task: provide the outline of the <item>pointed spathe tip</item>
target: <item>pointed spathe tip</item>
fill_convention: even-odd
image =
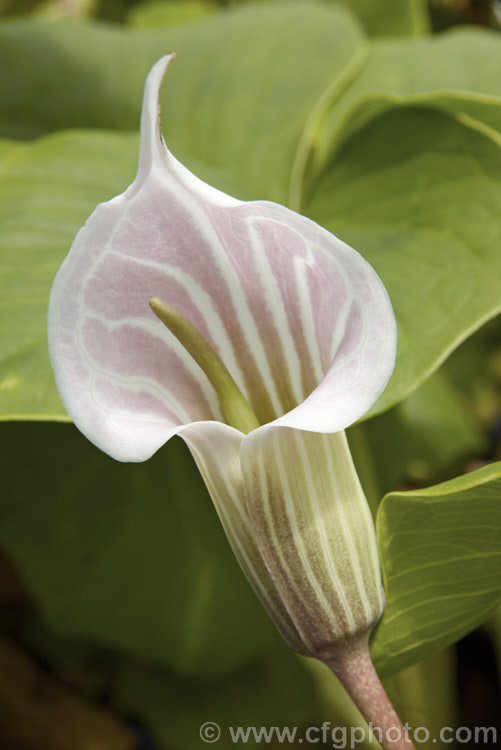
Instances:
[[[169,53],[160,58],[152,67],[146,79],[144,88],[143,107],[144,109],[146,103],[150,100],[156,103],[158,102],[159,90],[168,65],[175,57],[175,53]]]
[[[149,171],[154,160],[155,152],[161,149],[165,149],[162,136],[160,122],[160,89],[167,67],[174,57],[176,53],[170,53],[159,59],[152,67],[145,81],[141,117],[141,141],[139,159],[138,175],[146,175]]]
[[[240,205],[240,201],[205,183],[194,175],[186,168],[171,154],[164,141],[161,128],[160,115],[160,89],[165,72],[175,53],[170,53],[159,59],[152,67],[147,77],[144,88],[141,122],[141,132],[138,171],[134,184],[133,192],[146,182],[155,165],[160,166],[164,178],[168,175],[177,181],[178,185],[183,187],[191,193],[209,202],[222,206],[233,206]]]

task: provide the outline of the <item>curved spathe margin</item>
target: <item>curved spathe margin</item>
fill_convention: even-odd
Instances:
[[[242,203],[202,183],[174,159],[164,145],[160,129],[158,91],[171,55],[161,59],[151,70],[145,85],[138,176],[123,194],[98,207],[78,235],[53,284],[48,315],[49,351],[62,401],[79,429],[100,448],[121,461],[144,461],[188,424],[203,431],[203,424],[221,420],[221,413],[205,375],[153,317],[146,300],[156,293],[158,268],[166,270],[168,280],[177,279],[174,293],[183,296],[204,326],[208,320],[202,313],[211,312],[212,330],[207,330],[226,365],[255,410],[265,398],[270,404],[260,422],[314,432],[334,433],[346,428],[368,411],[383,389],[395,364],[396,324],[386,290],[370,265],[354,250],[314,222],[279,205],[263,201]],[[195,265],[217,271],[206,285],[180,265],[187,222],[198,230],[192,237],[200,243]],[[140,304],[134,306],[127,295],[136,292],[138,283],[142,283]],[[126,371],[129,360],[141,358],[141,366]],[[136,286],[130,289],[131,272],[136,274]],[[165,357],[158,363],[160,347]],[[159,252],[166,243],[170,252]],[[159,257],[151,257],[154,245]]]

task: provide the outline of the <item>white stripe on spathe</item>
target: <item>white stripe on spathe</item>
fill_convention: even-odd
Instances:
[[[294,447],[294,431],[286,431],[279,436],[284,440],[272,440],[262,444],[256,444],[255,467],[254,477],[258,482],[258,488],[253,494],[253,503],[256,513],[250,513],[254,522],[257,516],[261,521],[257,535],[263,555],[267,559],[265,550],[272,551],[279,564],[273,567],[281,593],[285,601],[292,601],[294,611],[301,604],[301,620],[307,619],[309,629],[314,622],[317,635],[322,631],[324,640],[333,632],[337,635],[350,629],[347,614],[342,605],[342,597],[337,590],[338,579],[321,574],[321,562],[317,554],[322,544],[318,534],[313,534],[315,543],[311,544],[311,532],[305,518],[308,514],[313,521],[311,525],[318,528],[318,519],[308,511],[311,495],[308,486],[308,477],[300,455],[294,454],[295,470],[291,470],[289,463]],[[246,482],[247,500],[249,504],[249,486]],[[305,480],[304,485],[297,482],[298,476]],[[331,611],[335,603],[335,618]]]
[[[214,265],[220,272],[228,298],[231,302],[235,319],[238,323],[247,345],[249,355],[254,361],[257,373],[259,372],[271,401],[276,415],[282,414],[280,394],[271,372],[265,349],[239,277],[232,265],[226,250],[223,246],[209,217],[193,196],[185,191],[177,190],[176,199],[191,209],[193,221],[206,243],[206,252],[209,252]],[[226,337],[224,341],[217,339],[221,357],[244,396],[249,400],[249,395],[245,381],[245,375],[236,357],[234,348],[230,338]],[[207,263],[207,255],[203,261]],[[218,295],[224,291],[219,289]]]
[[[261,241],[254,225],[258,220],[256,216],[246,217],[255,265],[255,269],[261,279],[262,297],[266,302],[276,330],[280,344],[284,361],[283,376],[291,385],[294,404],[300,403],[307,394],[303,393],[301,378],[301,364],[294,337],[290,328],[290,320],[284,315],[282,294],[268,258],[268,254]],[[277,394],[284,386],[276,383]],[[275,226],[279,225],[278,221],[272,220]],[[265,219],[259,218],[261,224]]]
[[[317,484],[319,477],[312,477],[312,469],[314,465],[309,461],[304,442],[297,431],[292,431],[291,436],[294,440],[298,454],[301,458],[303,470],[307,479],[307,493],[299,499],[299,503],[309,504],[312,518],[314,519],[316,530],[320,544],[318,548],[322,550],[324,557],[324,565],[327,581],[336,582],[335,589],[340,601],[347,620],[348,630],[352,631],[356,626],[348,604],[349,597],[344,584],[338,552],[330,541],[328,535],[329,525],[325,523],[325,514],[324,509],[326,498],[325,492],[317,492]],[[331,480],[330,494],[332,495],[329,510],[329,514],[333,520],[336,512],[339,518],[342,514],[342,499],[337,495],[335,486]],[[321,581],[321,569],[317,568],[317,577]],[[349,538],[345,539],[349,545]],[[324,474],[321,479],[326,479]],[[338,627],[336,622],[333,627]]]

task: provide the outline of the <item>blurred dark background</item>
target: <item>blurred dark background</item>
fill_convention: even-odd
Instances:
[[[60,12],[69,16],[84,15],[120,23],[126,22],[127,15],[133,7],[141,4],[143,0],[50,0],[0,0],[0,14],[9,15],[17,15],[43,11],[52,7],[58,7]],[[434,31],[439,31],[455,25],[468,24],[482,25],[501,29],[501,0],[428,0],[429,10]],[[236,4],[246,0],[205,0],[205,4],[216,6]],[[186,0],[187,5],[194,0]]]

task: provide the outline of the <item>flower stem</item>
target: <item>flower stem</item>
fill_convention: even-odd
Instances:
[[[326,661],[327,666],[334,672],[366,720],[373,734],[384,750],[414,750],[414,746],[409,736],[409,724],[403,726],[383,687],[370,658],[368,646],[368,637],[364,636],[360,641],[355,644],[342,648],[334,658]]]

